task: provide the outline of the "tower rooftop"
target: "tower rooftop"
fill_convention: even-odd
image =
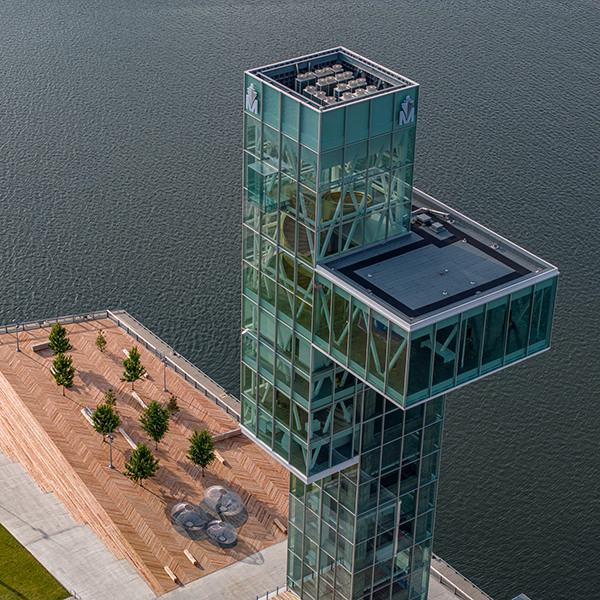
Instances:
[[[369,303],[377,302],[384,309],[390,309],[409,326],[423,325],[425,321],[437,321],[556,275],[558,270],[552,265],[449,207],[418,190],[414,190],[410,232],[394,239],[324,263],[317,269],[336,284],[350,292],[368,298]]]
[[[376,95],[379,95],[419,85],[417,83],[397,73],[343,47],[335,48],[252,69],[248,73],[258,77],[311,106],[323,110]],[[325,96],[315,97],[315,92],[325,90]],[[312,85],[316,89],[311,93],[307,93],[307,88]],[[344,86],[337,92],[333,92],[339,85]],[[343,93],[351,95],[344,97]]]

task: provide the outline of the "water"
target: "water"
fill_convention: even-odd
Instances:
[[[498,600],[507,600],[524,591],[534,600],[591,599],[600,597],[599,472],[598,336],[599,158],[599,10],[594,0],[511,0],[331,1],[81,0],[5,0],[0,5],[0,219],[3,235],[0,257],[0,323],[113,307],[126,309],[228,389],[237,393],[238,373],[242,73],[245,69],[342,44],[421,83],[416,184],[560,267],[562,273],[552,351],[451,395],[448,406],[435,550]]]

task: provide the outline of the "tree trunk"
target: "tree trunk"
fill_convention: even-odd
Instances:
[[[66,387],[62,386],[62,395],[65,396],[65,388]]]

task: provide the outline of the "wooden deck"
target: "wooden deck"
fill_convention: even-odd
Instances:
[[[286,469],[241,434],[215,443],[225,462],[215,461],[202,479],[200,471],[187,460],[188,438],[195,429],[207,429],[216,435],[236,429],[239,425],[181,378],[167,369],[167,392],[163,392],[163,364],[138,344],[142,361],[150,377],[135,383],[135,391],[146,402],[153,400],[165,402],[173,392],[177,397],[181,411],[171,422],[170,432],[155,451],[153,442],[147,443],[162,466],[155,478],[147,481],[144,489],[123,476],[124,462],[131,454],[131,446],[117,433],[113,448],[114,471],[109,469],[109,448],[80,411],[86,406],[97,407],[109,386],[116,390],[118,411],[125,431],[135,442],[148,441],[138,423],[141,407],[131,394],[131,384],[121,383],[123,350],[134,346],[133,340],[109,319],[66,325],[71,343],[76,376],[74,385],[63,397],[50,372],[51,350],[31,351],[31,344],[47,340],[49,329],[18,333],[21,353],[17,353],[14,334],[0,335],[0,447],[7,456],[20,461],[43,490],[54,492],[79,523],[88,523],[116,557],[128,559],[158,595],[176,588],[164,568],[169,568],[183,585],[285,539],[285,534],[274,524],[275,518],[287,526],[289,475]],[[184,499],[196,504],[202,500],[204,489],[218,483],[240,493],[250,516],[239,532],[238,544],[230,549],[222,549],[206,541],[193,542],[177,533],[169,521],[172,505]],[[94,345],[99,328],[104,330],[108,345],[103,354]],[[190,551],[200,564],[196,567],[185,557],[184,550]]]

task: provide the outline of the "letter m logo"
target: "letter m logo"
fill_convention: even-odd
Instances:
[[[258,115],[258,94],[255,88],[254,89],[254,84],[251,83],[247,88],[246,101],[245,106],[248,111],[254,113],[252,114]]]

